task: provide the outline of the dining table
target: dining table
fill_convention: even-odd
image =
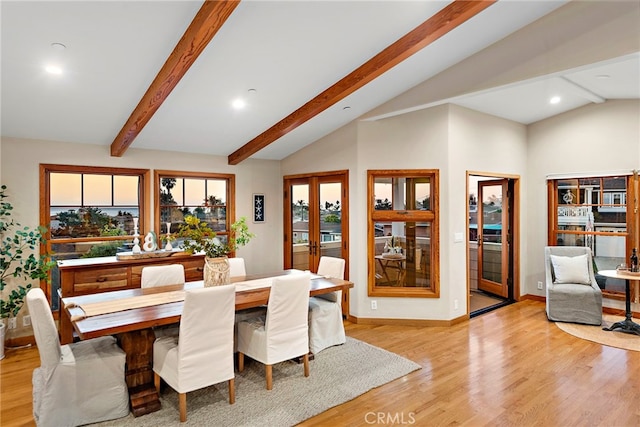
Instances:
[[[135,417],[159,410],[161,406],[158,394],[153,383],[153,345],[155,338],[154,327],[179,323],[184,303],[184,291],[204,287],[203,281],[194,281],[181,284],[147,288],[131,289],[62,298],[61,322],[71,326],[73,330],[61,331],[61,344],[71,343],[76,339],[83,340],[110,335],[115,336],[126,355],[125,379],[128,387],[131,410]],[[300,270],[291,269],[272,273],[251,275],[233,278],[231,282],[236,285],[235,311],[268,305],[271,283],[274,278],[294,274],[300,274]],[[337,291],[347,291],[355,285],[350,281],[321,276],[311,273],[310,297]]]

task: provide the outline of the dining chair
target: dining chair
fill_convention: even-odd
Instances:
[[[307,272],[274,278],[271,287],[266,315],[238,323],[238,368],[241,373],[244,369],[244,359],[245,355],[265,365],[266,386],[267,390],[272,390],[272,365],[298,357],[303,356],[305,377],[309,376],[308,304],[310,288],[310,273]]]
[[[228,259],[230,267],[230,277],[237,277],[246,276],[245,262],[243,258],[234,257]]]
[[[233,354],[233,339],[235,304],[235,285],[220,286],[192,289],[185,291],[185,298],[180,323],[178,336],[168,336],[157,338],[153,346],[153,360],[154,382],[156,390],[160,391],[160,378],[179,394],[180,422],[186,422],[186,393],[228,380],[230,405],[235,402],[235,381]]]
[[[234,353],[237,352],[237,325],[239,322],[246,321],[257,316],[265,315],[266,311],[266,306],[261,306],[259,307],[255,307],[239,310],[236,311],[235,316],[234,341]],[[243,258],[233,257],[235,258],[229,258],[230,270],[230,278],[238,277],[242,277],[246,276],[245,262]]]
[[[181,284],[185,283],[184,264],[167,264],[169,265],[147,266],[142,268],[141,279],[141,288],[159,287],[163,286]],[[163,336],[174,335],[178,335],[178,326],[174,324],[152,327],[156,338]]]
[[[346,340],[342,314],[342,291],[327,293],[314,296],[309,298],[309,351],[315,355],[327,347],[344,344]],[[345,260],[341,258],[322,256],[319,263],[317,274],[326,277],[331,278],[344,279],[345,264]]]
[[[61,346],[50,306],[42,289],[33,287],[27,294],[26,301],[31,319],[41,363],[40,367],[35,369],[32,376],[33,390],[33,416],[37,426],[42,427],[77,426],[125,417],[129,414],[129,397],[125,377],[126,354],[118,346],[114,337],[110,336],[95,338]]]
[[[141,287],[143,288],[172,285],[181,284],[185,284],[185,278],[184,265],[180,264],[168,264],[170,265],[147,266],[142,268],[141,279]]]

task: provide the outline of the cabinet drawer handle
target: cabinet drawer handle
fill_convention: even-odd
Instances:
[[[97,280],[97,282],[103,282],[107,281],[107,278],[105,277],[98,277]]]
[[[202,267],[198,267],[197,266],[196,271],[202,271],[205,269]]]

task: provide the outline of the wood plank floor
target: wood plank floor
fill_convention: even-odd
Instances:
[[[543,302],[523,301],[496,310],[451,327],[407,327],[346,324],[348,335],[399,354],[420,364],[422,369],[305,421],[301,426],[365,426],[369,425],[464,426],[579,426],[634,427],[640,425],[640,353],[603,346],[568,335],[546,319]],[[34,425],[31,415],[31,372],[40,363],[36,349],[8,350],[7,357],[0,363],[1,401],[0,423],[3,427]]]

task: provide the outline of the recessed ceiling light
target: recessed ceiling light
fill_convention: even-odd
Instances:
[[[610,77],[610,75],[603,74],[601,75],[597,75],[596,78],[599,79],[609,79]]]
[[[257,90],[253,88],[249,89],[248,88],[248,93],[253,94],[257,93]]]
[[[235,109],[242,109],[246,106],[246,102],[242,99],[239,98],[232,101],[232,107]]]
[[[561,99],[559,96],[554,96],[550,98],[550,104],[556,104],[560,103]]]
[[[342,108],[344,109],[342,110],[348,110],[352,107],[348,106],[346,106]]]
[[[60,43],[51,43],[51,47],[56,50],[62,50],[66,49],[66,46],[64,44]]]
[[[47,65],[44,70],[51,74],[60,75],[62,74],[62,68],[58,67],[60,66],[51,65]]]

